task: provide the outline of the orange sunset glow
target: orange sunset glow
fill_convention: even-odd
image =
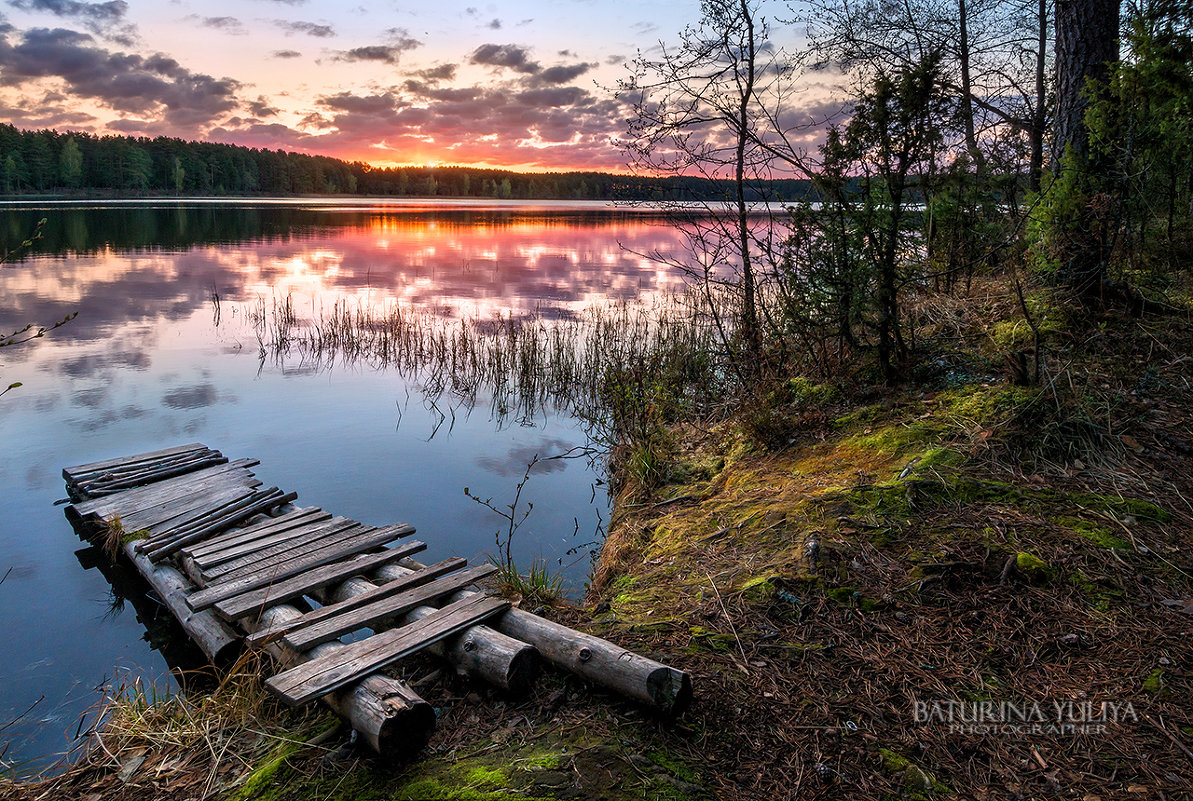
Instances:
[[[7,0],[0,15],[0,120],[23,129],[56,129],[153,137],[158,135],[326,155],[381,166],[473,165],[526,171],[625,170],[625,159],[615,140],[623,131],[627,110],[613,90],[637,52],[648,52],[700,13],[698,3],[673,0],[647,4],[618,4],[609,1],[499,4],[366,2],[351,9],[327,0],[177,0],[165,4],[140,0]]]

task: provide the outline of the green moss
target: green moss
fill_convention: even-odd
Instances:
[[[506,775],[500,770],[492,769],[484,767],[476,767],[469,770],[466,777],[466,781],[470,786],[481,787],[496,787],[503,786],[506,782]]]
[[[1101,547],[1122,550],[1131,550],[1130,543],[1106,529],[1092,522],[1074,517],[1062,516],[1055,519],[1056,523],[1071,530],[1084,539]]]
[[[288,797],[284,790],[286,780],[292,770],[287,760],[302,747],[300,742],[282,742],[257,766],[248,775],[240,786],[228,797],[228,801],[271,801]]]
[[[928,798],[937,794],[953,794],[952,788],[921,768],[906,757],[886,748],[879,748],[878,753],[882,760],[883,771],[902,778],[907,792],[906,798],[915,800]]]
[[[1142,685],[1143,691],[1155,696],[1161,696],[1166,694],[1166,688],[1165,675],[1163,669],[1157,669],[1152,672],[1143,680]]]
[[[880,404],[863,407],[835,419],[832,423],[832,428],[836,431],[848,431],[861,428],[872,423],[878,419],[886,412],[887,408]]]
[[[747,580],[738,588],[738,592],[746,601],[756,604],[765,604],[772,600],[777,588],[774,576],[764,575]]]
[[[697,783],[699,779],[694,770],[668,752],[659,750],[646,753],[647,758],[677,777],[687,782]]]
[[[1042,584],[1050,580],[1052,576],[1052,570],[1047,562],[1028,552],[1021,551],[1016,554],[1016,570],[1024,577],[1033,583]]]
[[[833,403],[838,399],[839,393],[836,388],[829,385],[816,384],[803,377],[796,377],[788,380],[785,385],[785,390],[790,396],[792,402],[810,405],[825,405]]]
[[[984,386],[969,385],[964,387],[939,393],[936,398],[940,409],[946,416],[971,426],[985,426],[1009,419],[1022,407],[1038,400],[1040,389],[1006,385]]]
[[[697,649],[702,648],[713,651],[722,652],[728,651],[735,646],[735,640],[733,636],[714,632],[699,626],[694,626],[689,629],[690,637],[689,649]]]
[[[942,432],[940,427],[927,421],[918,420],[906,425],[896,424],[857,434],[845,440],[843,446],[865,452],[870,452],[888,456],[921,451],[926,443],[935,442]]]
[[[533,771],[544,770],[557,770],[563,763],[564,758],[563,754],[553,751],[541,751],[520,759],[517,761],[515,766],[523,770]]]
[[[1140,499],[1090,493],[1076,493],[1066,496],[1072,504],[1082,509],[1113,514],[1119,518],[1130,516],[1144,522],[1163,523],[1171,522],[1172,517],[1170,513],[1153,503]]]
[[[123,533],[121,536],[121,543],[126,544],[148,538],[150,532],[146,529],[140,529],[135,531]]]

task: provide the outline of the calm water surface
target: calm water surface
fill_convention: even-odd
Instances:
[[[463,490],[507,504],[530,459],[558,455],[586,442],[579,423],[547,411],[529,424],[495,420],[483,399],[444,425],[418,392],[417,381],[358,366],[328,367],[260,358],[250,310],[290,295],[300,320],[343,300],[382,304],[396,302],[447,317],[507,314],[537,309],[568,314],[610,300],[630,300],[677,289],[681,279],[636,254],[681,247],[672,230],[646,214],[592,204],[227,202],[173,202],[0,205],[0,248],[12,248],[45,216],[45,236],[30,256],[0,269],[0,334],[78,312],[78,318],[40,340],[0,350],[0,387],[24,383],[0,399],[0,571],[9,571],[0,588],[0,727],[0,745],[6,762],[37,768],[70,746],[82,713],[99,699],[98,685],[135,675],[169,686],[169,664],[186,657],[161,646],[155,603],[132,593],[115,593],[54,502],[63,497],[62,466],[200,440],[232,457],[260,458],[256,473],[267,484],[299,492],[299,501],[374,524],[408,521],[428,545],[427,560],[491,553],[501,520],[465,497]],[[541,461],[522,494],[535,508],[514,543],[519,563],[542,557],[565,574],[572,594],[582,593],[596,534],[609,511],[597,471],[583,458]]]

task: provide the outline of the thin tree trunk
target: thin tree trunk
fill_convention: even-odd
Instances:
[[[1041,187],[1046,117],[1046,61],[1048,34],[1047,5],[1048,0],[1038,0],[1037,22],[1038,26],[1038,46],[1035,76],[1035,104],[1032,116],[1030,136],[1030,145],[1031,149],[1029,183],[1031,190],[1038,193]]]
[[[756,305],[755,278],[750,246],[748,211],[745,199],[745,147],[752,134],[749,127],[749,106],[753,99],[755,79],[755,43],[754,20],[747,0],[739,0],[742,19],[746,27],[747,54],[745,82],[741,89],[737,123],[737,145],[735,165],[735,179],[738,237],[743,270],[742,283],[743,302],[742,327],[749,358],[750,369],[756,372],[760,365],[761,341]]]
[[[981,168],[984,164],[983,154],[977,144],[972,99],[972,85],[966,0],[959,0],[959,30],[960,48],[959,57],[961,73],[962,103],[962,114],[967,148],[975,166]]]

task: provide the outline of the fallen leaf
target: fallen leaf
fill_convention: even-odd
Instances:
[[[123,783],[128,783],[145,761],[146,759],[145,755],[141,754],[128,759],[122,766],[117,774],[117,778]]]
[[[1137,453],[1144,449],[1137,439],[1127,434],[1120,435],[1120,439],[1127,448]]]

